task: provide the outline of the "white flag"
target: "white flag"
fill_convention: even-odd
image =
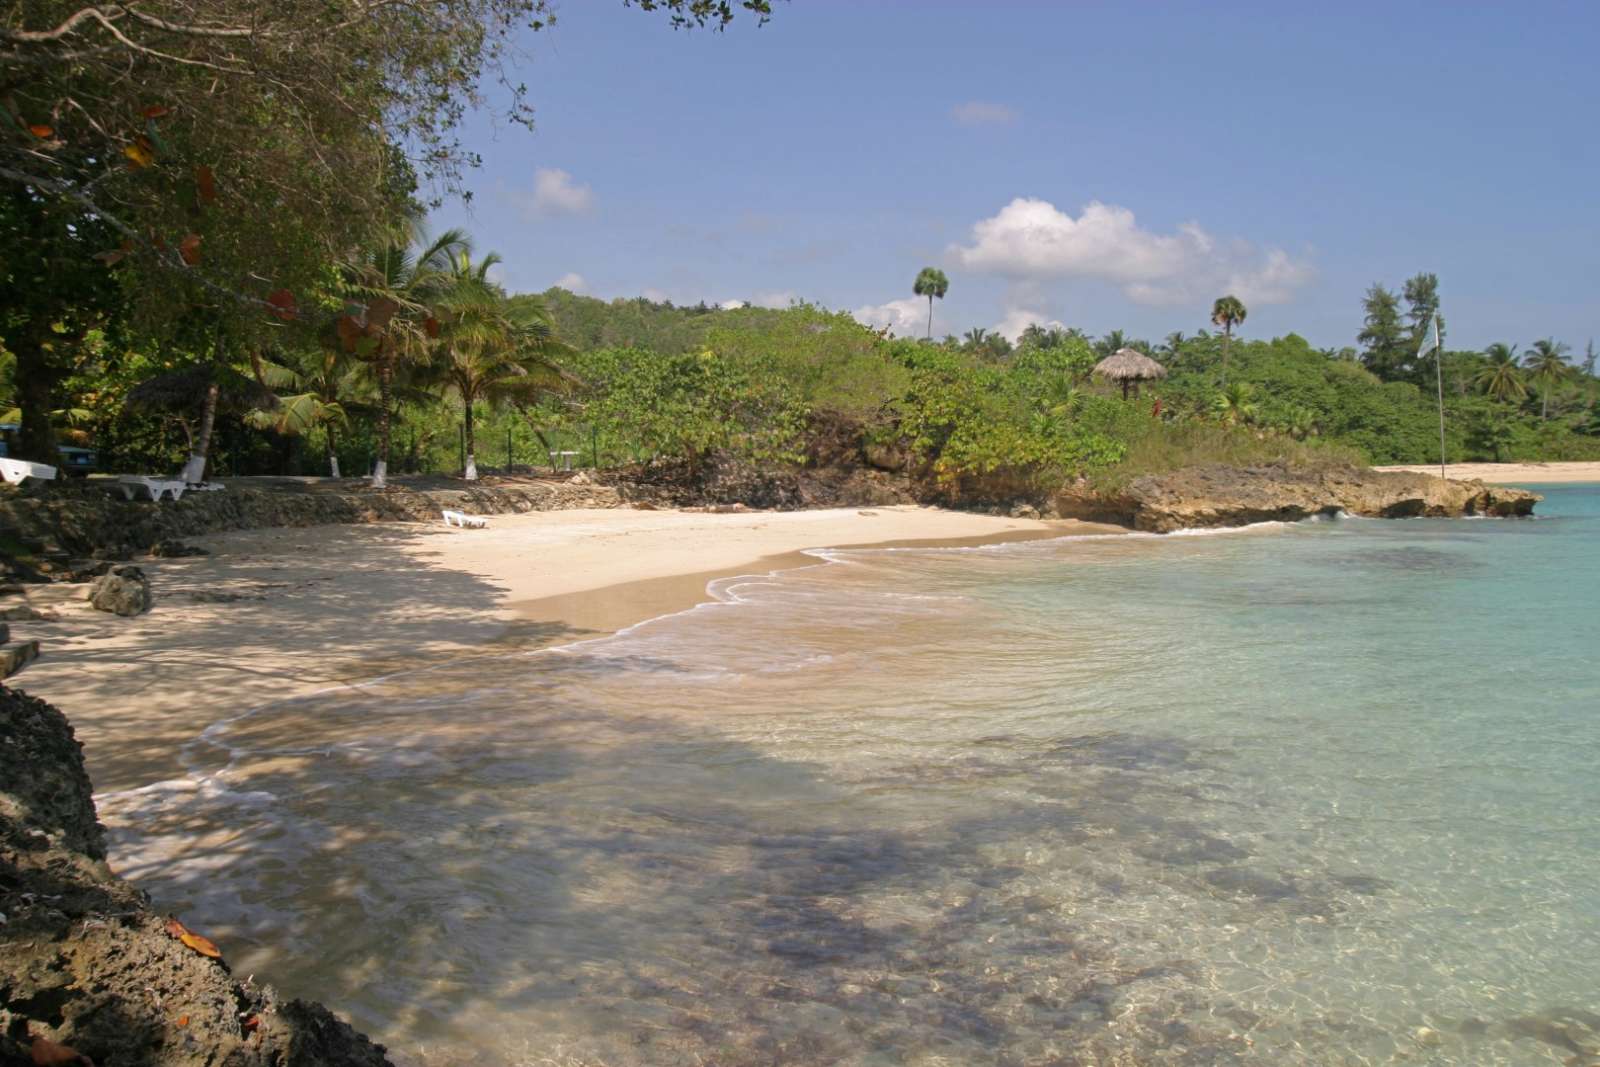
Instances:
[[[1419,359],[1425,356],[1431,351],[1440,347],[1440,340],[1438,328],[1438,317],[1434,316],[1430,318],[1428,331],[1424,338],[1418,353]]]

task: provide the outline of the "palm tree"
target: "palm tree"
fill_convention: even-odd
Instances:
[[[487,278],[488,272],[501,258],[491,253],[474,265],[469,251],[460,248],[451,258],[451,272],[447,284],[436,300],[440,324],[435,361],[424,371],[455,392],[463,403],[467,479],[476,480],[474,407],[480,400],[494,404],[518,400],[532,402],[540,393],[562,389],[568,380],[551,358],[565,347],[555,340],[553,321],[545,306],[529,296],[510,300],[502,289]]]
[[[1182,346],[1186,340],[1185,334],[1181,331],[1173,331],[1166,336],[1165,341],[1165,348],[1170,355],[1178,355]]]
[[[1124,331],[1120,329],[1112,329],[1095,346],[1096,350],[1103,356],[1113,355],[1127,345]]]
[[[913,291],[916,296],[927,296],[929,304],[928,337],[931,341],[931,321],[934,298],[944,298],[949,288],[948,278],[940,269],[925,266],[919,273],[914,282]]]
[[[341,478],[337,450],[337,431],[348,424],[348,417],[361,388],[361,370],[332,335],[322,346],[304,353],[295,361],[277,361],[261,358],[256,361],[255,372],[260,383],[277,395],[278,407],[251,412],[246,419],[251,425],[291,436],[304,436],[321,427],[325,433],[330,477]]]
[[[1474,383],[1487,395],[1496,401],[1505,402],[1519,401],[1526,396],[1527,390],[1516,356],[1516,346],[1502,343],[1493,343],[1484,351],[1489,362],[1474,375]]]
[[[1250,424],[1255,421],[1257,410],[1254,388],[1250,384],[1241,382],[1225,386],[1212,402],[1212,409],[1221,421],[1228,425]]]
[[[373,474],[373,487],[384,488],[390,452],[394,380],[397,367],[424,361],[440,325],[427,306],[443,290],[455,253],[471,247],[465,232],[454,228],[423,244],[418,220],[409,220],[398,232],[373,246],[359,251],[343,268],[345,294],[356,300],[336,322],[343,348],[370,364],[379,388],[378,455]]]
[[[1244,322],[1247,317],[1247,309],[1239,299],[1231,294],[1216,299],[1212,311],[1212,323],[1224,329],[1224,340],[1222,374],[1222,380],[1226,384],[1232,331],[1235,326]]]
[[[975,351],[984,347],[989,334],[985,328],[976,327],[968,330],[963,336],[962,343],[964,348]]]
[[[1542,419],[1548,420],[1550,392],[1552,387],[1566,379],[1573,369],[1563,356],[1570,349],[1566,344],[1557,342],[1552,337],[1534,342],[1532,349],[1524,358],[1524,365],[1532,379],[1542,385],[1543,399]]]

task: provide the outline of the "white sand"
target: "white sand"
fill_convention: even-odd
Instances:
[[[1548,463],[1487,463],[1449,464],[1445,470],[1450,479],[1468,480],[1477,479],[1487,483],[1514,485],[1600,482],[1600,462],[1552,462]],[[1438,464],[1377,467],[1381,471],[1408,471],[1433,474],[1439,472]]]
[[[84,585],[57,585],[30,590],[30,601],[58,620],[12,624],[15,638],[41,638],[44,656],[15,681],[68,713],[85,745],[91,774],[100,792],[130,788],[181,774],[180,747],[211,722],[269,702],[459,656],[489,654],[601,633],[703,600],[708,578],[807,562],[791,555],[804,548],[945,539],[1037,537],[1117,528],[1078,523],[1049,523],[915,507],[725,514],[630,510],[580,510],[491,517],[487,530],[467,530],[399,523],[248,531],[198,539],[214,555],[190,559],[142,561],[158,599],[149,614],[125,620],[88,608]]]

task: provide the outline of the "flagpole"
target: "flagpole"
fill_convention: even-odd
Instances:
[[[1447,480],[1445,456],[1445,420],[1443,402],[1442,379],[1442,335],[1439,329],[1439,319],[1436,313],[1435,320],[1435,348],[1440,440],[1440,468],[1441,480]]]

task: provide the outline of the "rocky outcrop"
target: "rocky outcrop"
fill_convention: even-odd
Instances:
[[[144,895],[113,875],[106,866],[104,832],[97,819],[80,749],[64,716],[53,706],[0,686],[0,1066],[88,1062],[106,1067],[197,1067],[220,1064],[241,1067],[384,1067],[384,1051],[317,1004],[281,999],[268,987],[236,979],[222,959],[212,958],[180,939],[183,927],[152,911]]]
[[[1079,484],[1061,491],[1052,503],[1062,517],[1114,521],[1142,531],[1167,532],[1185,528],[1235,526],[1268,521],[1297,521],[1316,515],[1343,512],[1360,516],[1389,518],[1483,516],[1509,517],[1530,515],[1541,496],[1522,490],[1487,485],[1480,481],[1454,481],[1412,472],[1382,472],[1345,465],[1310,471],[1277,465],[1247,468],[1206,466],[1138,478],[1121,491],[1104,493]]]

